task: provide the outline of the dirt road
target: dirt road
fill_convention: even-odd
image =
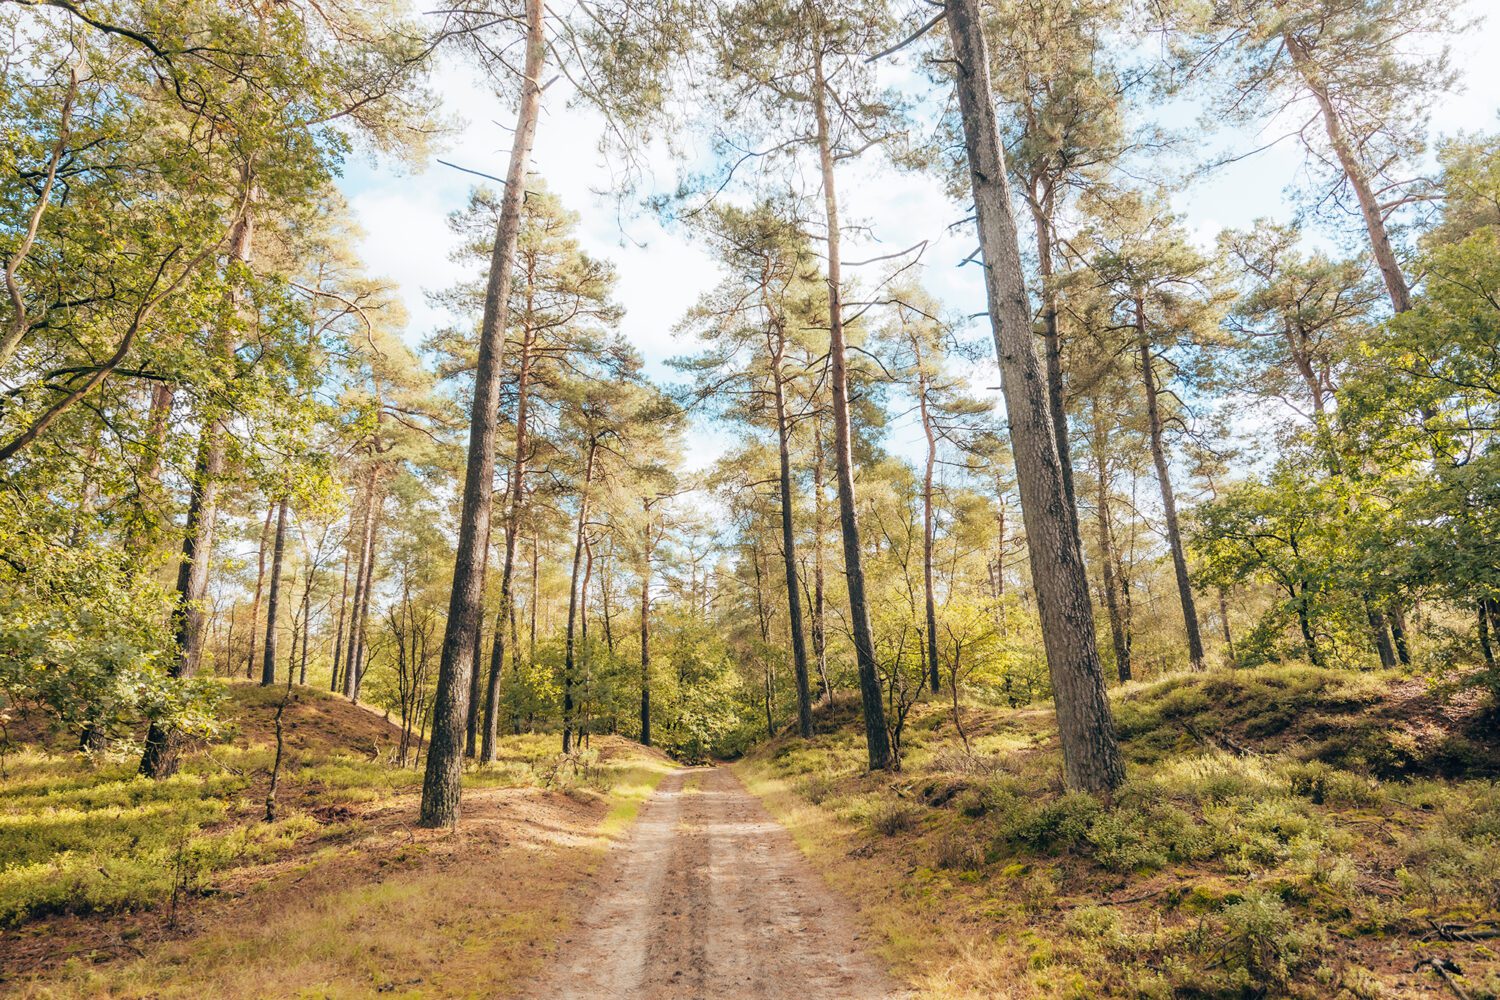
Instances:
[[[873,1000],[903,996],[866,951],[847,904],[833,896],[781,826],[726,767],[681,770],[667,777],[603,868],[593,897],[583,903],[580,920],[562,942],[553,969],[525,995],[552,998],[610,998],[776,1000]]]

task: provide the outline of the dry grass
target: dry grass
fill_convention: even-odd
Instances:
[[[466,777],[464,818],[457,832],[416,829],[418,775],[372,758],[369,746],[338,752],[343,723],[377,746],[389,732],[380,720],[314,696],[298,715],[299,744],[284,788],[285,820],[297,829],[273,850],[225,857],[223,865],[202,871],[176,902],[144,896],[126,911],[58,914],[28,920],[0,935],[0,993],[25,997],[189,997],[520,996],[564,930],[610,840],[622,833],[672,764],[660,755],[620,739],[597,739],[582,767],[556,768],[551,739],[522,737],[504,740],[502,765]],[[14,771],[6,795],[23,796],[65,787],[88,814],[95,798],[115,810],[92,817],[95,823],[127,822],[149,836],[153,811],[120,812],[114,800],[136,795],[133,779],[62,756],[37,755],[36,773],[25,779]],[[208,780],[194,773],[223,770],[207,760],[194,760],[181,780],[183,800],[198,796],[208,803],[199,839],[230,837],[255,828],[256,775]],[[252,744],[212,751],[221,762],[253,763],[265,748]],[[241,717],[240,740],[255,740],[257,705],[250,704]],[[61,837],[54,813],[37,813],[45,835]]]
[[[1386,780],[1407,731],[1389,720],[1414,708],[1413,684],[1290,667],[1131,686],[1117,704],[1131,764],[1129,782],[1112,804],[1062,792],[1050,712],[982,709],[966,720],[974,750],[963,752],[940,708],[919,708],[902,774],[862,774],[863,749],[856,729],[820,733],[811,743],[780,739],[738,765],[746,782],[787,826],[833,888],[852,898],[887,960],[925,997],[1266,997],[1337,998],[1452,996],[1433,972],[1412,967],[1429,955],[1449,958],[1465,971],[1460,982],[1470,998],[1500,997],[1500,963],[1488,935],[1500,922],[1500,791],[1489,779],[1489,750],[1473,755],[1479,778],[1431,776],[1458,767],[1448,748],[1469,737],[1471,713],[1460,710],[1444,729],[1437,703],[1415,703],[1440,731],[1426,747],[1400,751],[1416,776]],[[1257,727],[1265,707],[1288,722]]]

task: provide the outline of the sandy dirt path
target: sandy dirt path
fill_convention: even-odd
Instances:
[[[645,806],[626,840],[614,848],[599,875],[593,897],[582,904],[580,919],[561,942],[554,967],[524,994],[541,998],[609,998],[777,1000],[873,1000],[905,996],[866,952],[849,907],[829,891],[784,829],[726,767],[682,769],[667,777]]]

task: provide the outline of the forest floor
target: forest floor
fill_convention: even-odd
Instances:
[[[624,1000],[694,1000],[719,997],[766,1000],[868,1000],[905,995],[868,954],[850,906],[828,889],[782,827],[727,767],[683,769],[667,777],[641,813],[629,837],[612,854],[576,924],[564,937],[555,967],[525,991],[529,996],[574,1000],[608,997]]]
[[[736,766],[739,775],[786,827],[827,884],[852,901],[877,956],[925,998],[1141,997],[1252,998],[1500,997],[1500,738],[1496,716],[1474,691],[1443,693],[1402,674],[1272,666],[1180,676],[1117,688],[1111,697],[1128,764],[1128,781],[1111,802],[1064,792],[1052,711],[965,706],[962,739],[941,703],[920,705],[909,725],[902,772],[867,774],[862,734],[852,703],[821,713],[811,743],[780,736]]]
[[[555,950],[608,851],[673,765],[661,755],[621,739],[597,739],[576,768],[558,769],[552,736],[504,739],[501,762],[466,776],[463,820],[457,832],[415,829],[420,773],[389,760],[400,731],[383,720],[328,694],[302,690],[287,712],[288,760],[275,824],[261,822],[270,756],[269,719],[279,694],[236,684],[227,740],[190,755],[180,775],[162,783],[136,778],[132,760],[87,762],[62,747],[9,752],[0,791],[0,995],[34,997],[214,997],[519,996]]]

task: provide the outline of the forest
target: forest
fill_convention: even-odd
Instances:
[[[23,996],[1500,997],[1500,341],[1500,111],[1482,2],[1428,0],[447,0],[0,0],[0,261],[0,994]],[[490,119],[502,148],[471,156]]]

